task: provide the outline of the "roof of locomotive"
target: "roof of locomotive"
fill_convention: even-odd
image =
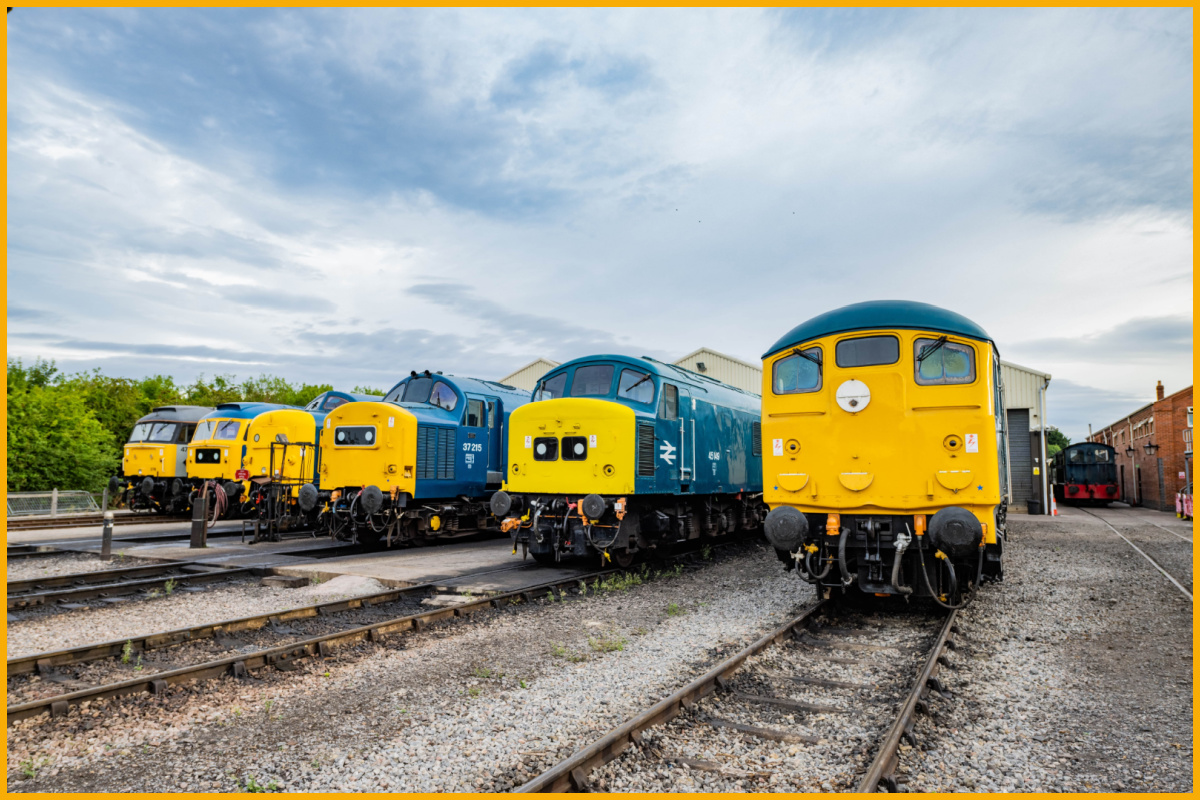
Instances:
[[[138,423],[156,421],[197,422],[215,409],[208,407],[185,405],[154,407],[150,412],[137,420]]]
[[[399,386],[415,377],[428,377],[435,380],[442,380],[454,387],[461,393],[466,393],[496,396],[502,399],[517,400],[523,403],[529,401],[529,396],[526,391],[499,382],[427,371],[423,371],[404,377],[389,390],[385,396],[390,396]]]
[[[215,410],[208,414],[203,418],[242,419],[252,419],[259,414],[268,411],[289,409],[302,410],[290,405],[259,402],[232,402],[219,404]]]
[[[662,362],[646,356],[631,356],[615,354],[598,354],[573,359],[550,370],[540,379],[539,383],[548,377],[587,363],[598,362],[611,362],[622,363],[646,370],[663,379],[705,392],[707,401],[734,407],[758,411],[761,398],[758,394],[749,392],[679,366]]]
[[[926,330],[957,335],[994,343],[991,337],[978,324],[959,314],[930,304],[911,301],[888,300],[856,303],[818,315],[798,325],[778,340],[762,357],[766,358],[780,351],[823,336],[860,330],[889,329]]]

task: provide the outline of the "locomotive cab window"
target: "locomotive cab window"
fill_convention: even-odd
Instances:
[[[433,381],[431,378],[420,377],[412,379],[393,394],[399,395],[401,390],[403,391],[403,402],[410,403],[428,403],[430,398],[430,394],[433,387]]]
[[[678,388],[671,384],[664,383],[661,397],[659,415],[663,420],[674,420],[678,419]]]
[[[655,388],[651,374],[631,369],[623,369],[621,373],[618,391],[618,397],[641,403],[649,404],[653,401]]]
[[[947,385],[972,383],[975,379],[975,366],[974,349],[968,345],[948,341],[944,336],[938,339],[926,338],[918,338],[914,344],[915,372],[916,382],[921,385]]]
[[[219,440],[233,440],[237,438],[240,427],[240,422],[236,420],[226,420],[218,422],[213,438]]]
[[[432,388],[428,402],[430,404],[449,411],[453,411],[457,405],[458,398],[453,389],[443,382],[439,381]]]
[[[836,364],[840,368],[851,368],[895,364],[899,359],[899,339],[894,336],[887,335],[883,336],[873,336],[842,340],[837,343],[835,353]]]
[[[819,391],[822,385],[822,349],[814,347],[790,355],[775,362],[772,368],[772,384],[774,393],[778,395]]]
[[[216,422],[212,420],[202,420],[197,425],[191,441],[202,441],[211,438]]]
[[[563,397],[564,393],[567,375],[564,372],[542,381],[538,384],[534,399],[536,401],[553,399]]]
[[[578,367],[575,371],[570,392],[572,397],[598,396],[606,396],[611,392],[614,369],[613,365],[609,364]]]
[[[322,405],[322,411],[330,411],[348,402],[345,398],[334,396],[329,396]]]
[[[483,400],[469,399],[467,403],[466,420],[465,425],[469,427],[484,427],[485,423],[485,412]]]
[[[490,400],[487,404],[487,428],[495,428],[495,402]]]

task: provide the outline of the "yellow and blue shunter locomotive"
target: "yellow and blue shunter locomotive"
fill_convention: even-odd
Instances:
[[[303,511],[319,510],[319,524],[335,539],[371,544],[383,540],[388,544],[419,544],[428,539],[453,537],[494,529],[499,525],[488,513],[487,498],[504,483],[505,427],[514,408],[528,402],[528,393],[500,383],[427,371],[404,378],[379,402],[353,402],[337,407],[326,416],[321,428],[318,480],[299,489],[299,500]]]
[[[491,510],[518,543],[542,563],[555,563],[564,557],[594,555],[627,567],[639,553],[661,546],[760,526],[763,518],[758,397],[701,375],[645,357],[600,355],[572,360],[546,374],[535,389],[532,402],[514,411],[509,425],[508,474],[505,489],[492,495]]]
[[[162,513],[181,513],[190,509],[194,477],[189,475],[187,460],[187,446],[199,421],[214,409],[208,407],[176,405],[155,408],[136,422],[125,445],[119,474],[109,480],[109,492],[114,496],[121,493],[130,510],[153,510]]]
[[[782,560],[828,596],[896,595],[931,598],[949,607],[961,604],[981,581],[1001,579],[1007,492],[1007,447],[999,354],[990,336],[977,324],[959,314],[921,302],[879,301],[850,305],[807,320],[779,339],[763,357],[764,497],[771,508],[764,531]]]

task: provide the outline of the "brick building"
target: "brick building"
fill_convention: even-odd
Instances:
[[[1192,453],[1193,401],[1191,386],[1165,397],[1161,380],[1156,387],[1157,400],[1092,434],[1091,441],[1109,444],[1115,448],[1121,499],[1132,505],[1142,505],[1164,511],[1174,511],[1175,494],[1186,484],[1191,482],[1193,474]]]

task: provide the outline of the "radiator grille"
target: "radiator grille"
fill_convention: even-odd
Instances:
[[[643,477],[653,477],[655,473],[655,445],[654,424],[638,424],[637,474]]]
[[[761,457],[762,453],[762,439],[761,422],[756,421],[752,423],[752,456]]]
[[[428,427],[423,426],[418,429],[417,442],[417,479],[454,479],[454,433],[453,429]]]

